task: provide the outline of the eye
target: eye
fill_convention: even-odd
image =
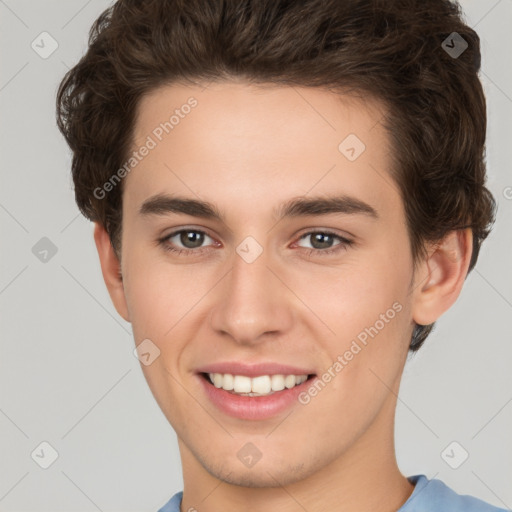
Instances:
[[[307,252],[308,255],[315,254],[322,254],[320,255],[330,254],[346,249],[354,243],[354,242],[329,231],[315,231],[306,233],[300,237],[298,246],[308,248],[300,244],[300,241],[310,239],[311,248]],[[334,243],[337,239],[338,243]]]
[[[211,246],[215,245],[213,238],[203,231],[195,229],[183,229],[173,232],[157,241],[166,251],[178,254],[195,255],[211,250]],[[305,233],[301,236],[297,245],[305,249],[306,255],[329,255],[346,249],[353,244],[353,241],[347,239],[330,231],[322,230]],[[300,243],[308,239],[310,239],[311,247],[304,246]],[[203,245],[207,239],[213,242],[206,246]]]
[[[203,231],[192,229],[181,229],[183,230],[176,231],[160,239],[159,242],[165,250],[179,254],[184,253],[200,253],[205,239],[214,240]]]

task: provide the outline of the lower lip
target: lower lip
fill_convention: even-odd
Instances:
[[[278,415],[292,406],[299,404],[298,395],[306,389],[314,381],[316,377],[311,378],[298,385],[290,389],[286,389],[266,396],[242,396],[231,393],[221,388],[217,388],[201,375],[197,375],[207,395],[213,404],[225,414],[241,419],[248,420],[263,420]]]

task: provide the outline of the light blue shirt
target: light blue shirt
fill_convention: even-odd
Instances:
[[[409,498],[397,512],[506,512],[507,509],[498,508],[488,504],[480,499],[467,495],[459,495],[448,487],[441,481],[436,479],[430,480],[424,475],[417,475],[407,478],[411,483],[415,485],[414,491]],[[158,512],[180,512],[180,506],[182,498],[182,490],[173,496]]]

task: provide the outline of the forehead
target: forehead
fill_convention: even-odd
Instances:
[[[312,137],[316,131],[320,136],[328,132],[332,136],[337,132],[336,137],[343,135],[343,131],[348,128],[363,137],[366,132],[373,131],[385,112],[384,104],[367,96],[358,96],[336,93],[320,88],[293,86],[280,86],[273,84],[251,84],[243,82],[215,82],[201,86],[178,84],[163,86],[149,92],[139,100],[133,138],[137,141],[153,131],[158,139],[159,124],[170,120],[171,132],[187,132],[186,124],[194,124],[194,131],[201,125],[203,137],[208,132],[234,130],[242,137],[244,133],[256,135],[255,131],[268,143],[271,136],[285,127],[290,144],[308,135]],[[192,118],[186,123],[182,123],[187,117]],[[379,135],[379,129],[372,136]],[[163,136],[169,134],[164,130]]]
[[[234,205],[260,207],[264,202],[270,208],[293,197],[309,193],[326,194],[334,190],[358,196],[368,202],[381,203],[387,198],[396,202],[399,193],[389,174],[390,150],[388,135],[381,123],[385,110],[382,104],[369,98],[364,99],[330,92],[323,89],[291,86],[258,85],[230,82],[219,82],[207,86],[169,85],[153,90],[139,101],[134,129],[133,147],[135,151],[146,145],[153,146],[127,176],[126,191],[127,199],[140,205],[149,195],[173,192],[201,197],[216,202],[230,201]]]

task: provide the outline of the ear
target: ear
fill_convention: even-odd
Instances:
[[[441,242],[432,245],[428,250],[428,257],[419,265],[415,275],[413,291],[414,296],[412,313],[414,321],[420,325],[427,325],[433,323],[446,311],[450,308],[459,296],[467,274],[472,253],[473,238],[471,228],[462,230],[450,231]]]
[[[94,238],[98,253],[103,277],[112,301],[117,311],[123,319],[129,322],[130,320],[128,309],[125,296],[123,281],[121,273],[121,265],[112,245],[108,234],[102,225],[96,222],[94,230]]]

